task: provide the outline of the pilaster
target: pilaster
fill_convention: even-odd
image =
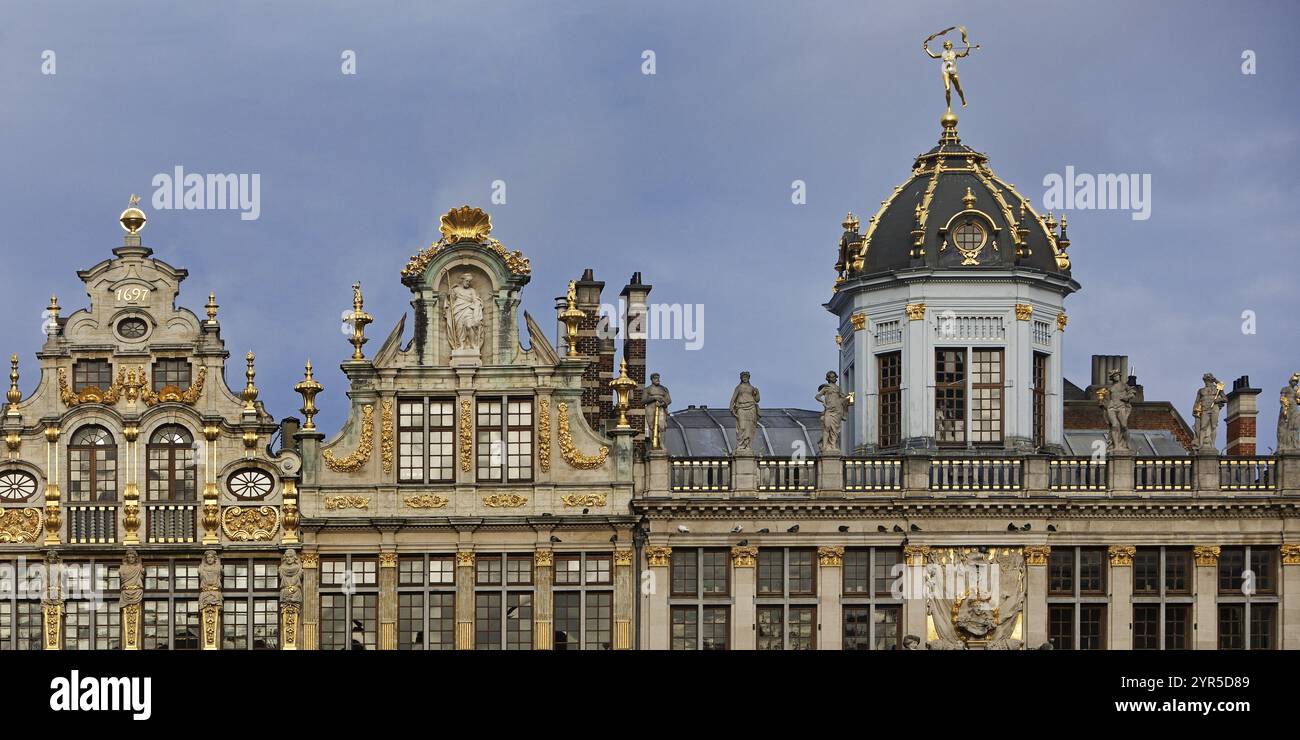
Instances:
[[[1194,648],[1198,650],[1213,650],[1217,648],[1217,568],[1221,547],[1217,546],[1193,546],[1193,554],[1195,565],[1195,627]]]
[[[1131,545],[1111,545],[1108,551],[1110,568],[1108,581],[1110,586],[1109,625],[1108,638],[1106,643],[1109,649],[1122,650],[1132,649],[1132,595],[1133,589],[1132,566],[1136,548]]]

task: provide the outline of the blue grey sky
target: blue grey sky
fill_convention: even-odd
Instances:
[[[0,350],[22,356],[25,392],[34,387],[41,309],[55,292],[68,313],[87,302],[74,272],[104,259],[122,240],[116,218],[130,192],[142,195],[151,221],[142,236],[161,259],[190,270],[181,303],[201,313],[209,289],[217,293],[225,339],[235,357],[255,350],[262,397],[277,417],[298,413],[293,387],[310,355],[324,385],[320,426],[333,434],[346,407],[340,363],[350,352],[338,325],[355,279],[365,286],[374,349],[410,305],[398,274],[408,257],[436,238],[438,215],[465,202],[490,210],[498,239],[530,256],[534,271],[523,305],[549,329],[554,297],[588,266],[615,296],[634,270],[642,271],[656,301],[705,306],[705,346],[694,352],[673,341],[651,342],[650,363],[672,389],[676,404],[725,405],[738,370],[750,369],[767,405],[809,406],[822,374],[836,365],[835,320],[825,310],[843,213],[870,214],[937,138],[943,101],[936,63],[920,52],[923,37],[960,23],[982,47],[960,66],[971,107],[960,112],[963,141],[989,154],[994,170],[1039,201],[1047,173],[1150,173],[1152,217],[1141,222],[1118,210],[1069,213],[1074,276],[1085,288],[1068,301],[1065,376],[1086,385],[1092,353],[1128,354],[1149,398],[1174,400],[1186,418],[1203,371],[1227,381],[1245,373],[1261,388],[1260,449],[1273,446],[1278,390],[1299,366],[1296,264],[1298,14],[1292,2],[708,2],[305,2],[147,3],[52,2],[30,7],[6,0],[0,7],[0,190],[5,286],[0,295]],[[190,172],[260,173],[261,216],[246,222],[234,211],[157,211],[149,205],[154,175],[180,165]],[[507,204],[490,204],[492,181],[506,181]],[[791,204],[791,182],[807,182],[807,204]],[[357,75],[342,75],[340,54],[355,50]],[[641,74],[643,50],[656,52],[656,75]],[[1255,52],[1257,74],[1242,74],[1242,51]],[[56,52],[56,75],[40,73],[46,49]],[[1256,334],[1241,332],[1245,310],[1256,312]],[[238,361],[228,380],[242,384]]]

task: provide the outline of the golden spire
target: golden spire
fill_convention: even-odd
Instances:
[[[136,235],[141,231],[147,222],[147,218],[145,214],[138,206],[140,199],[133,193],[130,197],[128,207],[120,214],[119,221],[126,232],[131,235]]]
[[[567,357],[578,357],[577,347],[579,324],[585,316],[584,312],[576,307],[576,281],[570,280],[568,284],[567,295],[567,308],[560,313],[559,318],[566,326]]]
[[[254,384],[255,373],[254,364],[255,357],[253,352],[249,351],[246,356],[247,369],[246,372],[247,383],[245,388],[240,395],[244,401],[244,412],[256,411],[254,403],[260,393]]]
[[[353,309],[347,320],[352,325],[353,331],[352,336],[349,340],[354,347],[352,361],[361,361],[365,359],[361,347],[369,340],[364,336],[365,327],[373,321],[373,317],[363,311],[364,302],[360,281],[354,283],[352,287],[354,292]]]
[[[966,194],[962,198],[963,206],[968,210],[974,208],[976,201],[976,197],[973,193],[971,187],[967,186]]]
[[[207,304],[205,305],[206,313],[209,322],[212,323],[216,322],[219,305],[215,301],[215,292],[210,292]]]
[[[11,355],[10,386],[6,396],[11,411],[21,401],[22,397],[21,392],[18,387],[19,375],[18,370],[19,358],[16,353]]]
[[[314,420],[317,410],[314,401],[315,396],[323,390],[323,386],[313,378],[312,362],[308,359],[305,366],[305,376],[293,389],[303,397],[303,405],[300,411],[304,414],[305,422],[302,428],[306,431],[314,431],[316,427]]]
[[[842,227],[847,231],[857,232],[860,226],[860,220],[854,215],[852,211],[849,211],[846,216],[844,221],[842,223]]]
[[[57,297],[58,296],[52,295],[47,310],[50,314],[51,319],[56,320],[59,318],[60,308]]]
[[[627,373],[627,359],[622,358],[619,376],[610,382],[610,386],[615,392],[618,399],[619,419],[617,429],[630,429],[626,413],[628,406],[631,391],[637,387],[637,383],[630,378]]]

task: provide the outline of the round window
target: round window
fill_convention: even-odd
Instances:
[[[117,324],[117,329],[120,336],[127,339],[138,339],[144,337],[148,330],[148,326],[146,321],[142,319],[133,317],[124,319]]]
[[[968,221],[958,226],[954,233],[954,237],[957,247],[963,252],[971,252],[980,249],[983,245],[985,238],[985,231],[979,223],[972,221]]]
[[[233,473],[228,480],[228,487],[233,496],[242,500],[253,500],[262,499],[270,493],[274,485],[271,476],[263,470],[254,468],[247,468]]]
[[[35,478],[26,472],[12,470],[0,473],[0,500],[9,501],[24,501],[29,499],[37,492],[37,482]]]

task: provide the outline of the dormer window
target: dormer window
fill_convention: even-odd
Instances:
[[[935,351],[935,438],[940,446],[964,446],[968,444],[987,446],[999,445],[1003,442],[1004,391],[1003,349],[982,348],[943,348]]]
[[[78,393],[90,386],[102,390],[108,389],[112,384],[112,365],[106,360],[80,360],[75,363],[73,369],[73,391]]]

